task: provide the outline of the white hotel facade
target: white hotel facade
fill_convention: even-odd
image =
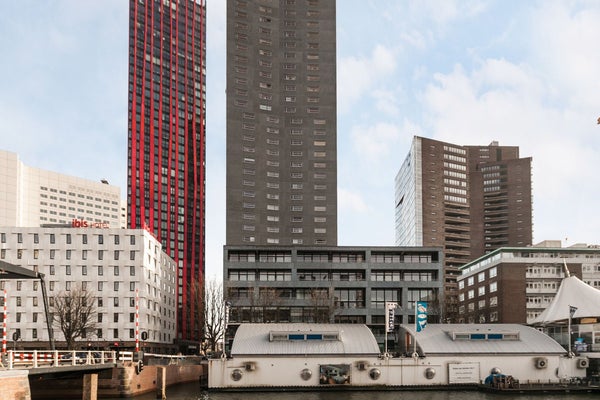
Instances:
[[[43,274],[49,303],[51,311],[54,299],[59,293],[80,287],[93,293],[98,311],[96,327],[78,342],[78,348],[106,348],[116,344],[130,348],[135,345],[136,300],[139,307],[139,332],[147,332],[147,341],[140,340],[140,346],[147,351],[170,351],[176,335],[176,263],[162,251],[162,244],[148,232],[142,229],[89,228],[84,225],[85,220],[78,220],[80,227],[0,227],[0,261],[19,266]],[[3,280],[0,273],[0,294],[6,289],[8,314],[7,321],[9,348],[45,348],[49,346],[44,303],[39,280]],[[57,348],[64,346],[64,338],[58,328],[54,325],[53,332]],[[11,339],[13,334],[18,329],[21,339],[15,344]]]
[[[118,186],[111,185],[106,181],[94,181],[27,166],[21,161],[16,153],[0,150],[0,226],[14,226],[27,227],[71,224],[73,220],[84,220],[93,223],[107,225],[111,228],[124,228],[126,224],[126,217]]]

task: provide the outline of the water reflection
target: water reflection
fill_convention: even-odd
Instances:
[[[342,399],[347,400],[497,400],[506,399],[507,395],[492,394],[473,391],[341,391],[313,392],[241,392],[237,393],[223,392],[211,392],[203,391],[197,383],[172,386],[167,389],[167,400],[338,400]],[[554,394],[512,395],[508,396],[512,400],[562,400],[598,400],[598,394],[571,394],[558,393]],[[137,397],[133,400],[156,400],[156,393],[149,393],[142,396]]]

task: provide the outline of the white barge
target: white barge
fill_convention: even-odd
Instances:
[[[553,339],[533,328],[517,324],[429,324],[423,331],[416,333],[413,326],[401,325],[398,340],[402,355],[381,354],[375,338],[367,326],[355,324],[291,324],[243,324],[237,329],[229,358],[209,360],[208,385],[210,390],[311,390],[336,389],[380,389],[463,387],[476,387],[487,384],[501,382],[506,385],[536,384],[550,386],[585,380],[588,358],[571,355]]]

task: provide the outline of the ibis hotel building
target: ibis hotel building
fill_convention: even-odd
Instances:
[[[174,351],[173,344],[176,337],[176,264],[164,251],[160,242],[148,231],[141,229],[131,229],[93,228],[81,226],[70,228],[42,228],[0,227],[0,271],[8,264],[41,273],[42,280],[19,278],[9,280],[0,278],[0,291],[6,292],[6,305],[8,313],[6,321],[9,341],[17,331],[20,339],[15,343],[9,343],[10,348],[47,348],[49,337],[46,320],[42,283],[47,294],[48,311],[52,312],[55,299],[77,290],[89,291],[95,300],[94,307],[97,312],[85,335],[77,340],[77,348],[92,348],[106,349],[115,343],[130,348],[135,346],[136,335],[140,339],[142,332],[147,332],[147,340],[139,343],[144,351]],[[52,324],[57,349],[65,346],[64,338],[57,325]],[[139,321],[139,332],[135,330],[136,317]],[[136,305],[139,310],[136,316]]]
[[[110,184],[104,180],[98,182],[45,170],[25,165],[16,153],[0,150],[0,226],[31,227],[63,225],[62,226],[87,224],[113,228],[119,228],[125,226],[119,187]]]

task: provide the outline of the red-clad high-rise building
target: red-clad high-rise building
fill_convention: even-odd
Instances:
[[[203,323],[196,293],[203,288],[204,276],[205,188],[205,45],[206,9],[205,0],[129,0],[129,44],[128,101],[129,113],[128,136],[128,227],[133,228],[144,227],[155,235],[163,245],[163,249],[177,262],[177,323],[178,339],[183,348],[190,342],[197,342],[201,339]],[[161,296],[157,293],[155,307],[161,307]]]

